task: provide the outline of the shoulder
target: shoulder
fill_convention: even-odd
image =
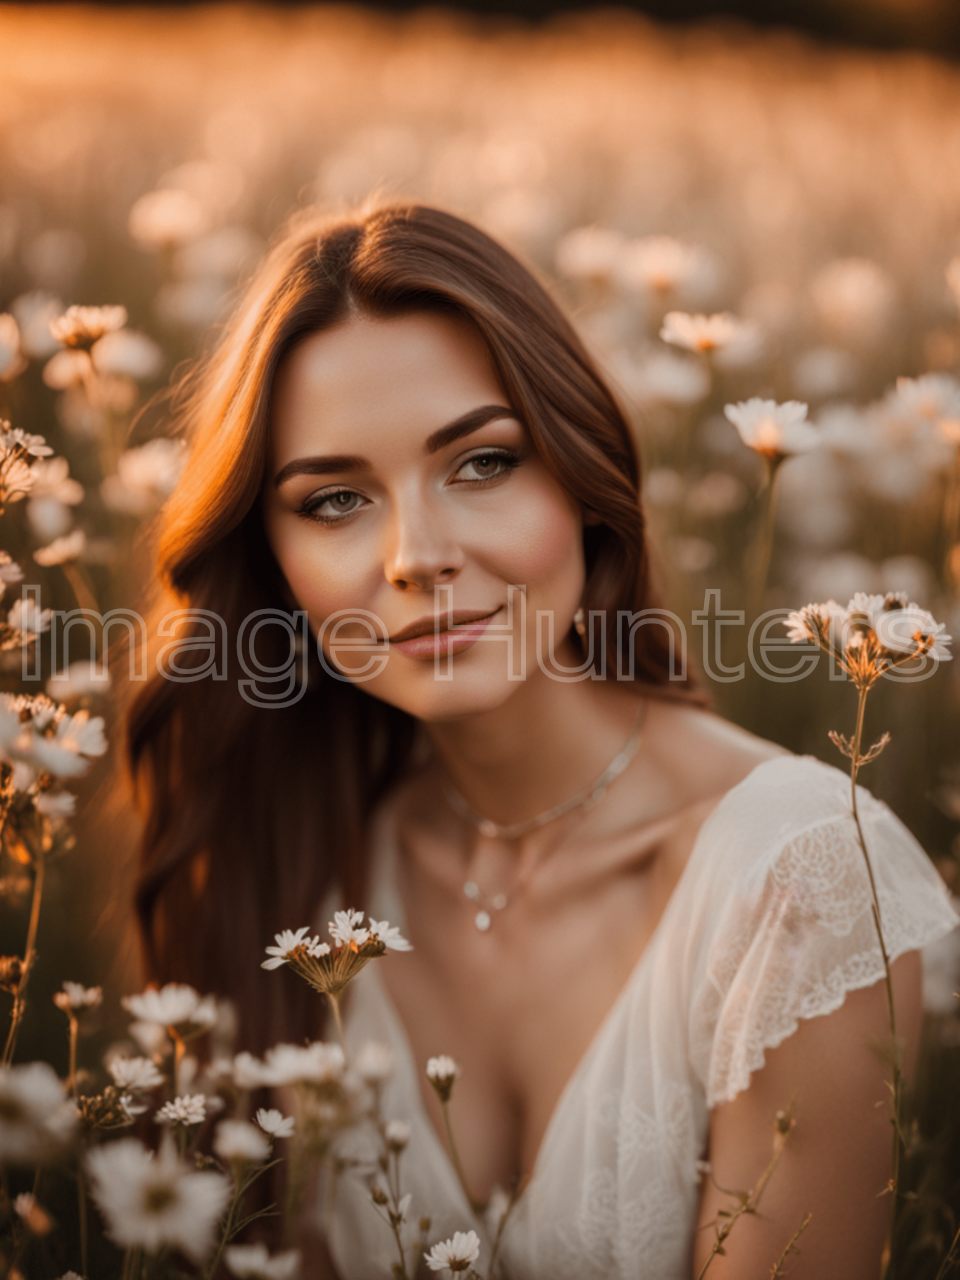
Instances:
[[[714,713],[696,706],[659,699],[650,699],[648,703],[646,737],[655,758],[650,764],[658,775],[658,781],[679,799],[692,803],[715,801],[750,774],[760,763],[780,757],[796,758],[779,745],[755,735]]]
[[[740,852],[745,863],[754,863],[762,851],[773,855],[791,841],[819,827],[839,824],[856,842],[856,830],[852,814],[850,776],[845,770],[809,755],[799,755],[751,733],[714,714],[695,707],[660,702],[651,704],[648,716],[651,777],[666,806],[690,819],[689,823],[718,854],[724,848]],[[896,816],[862,784],[857,786],[857,800],[862,822],[879,828],[920,850],[913,837]]]
[[[741,789],[773,762],[798,760],[790,752],[698,707],[653,699],[648,705],[643,757],[636,762],[639,807],[645,823],[662,823],[668,835],[659,848],[659,856],[673,883],[678,880],[689,858],[716,821],[717,812],[728,808]]]

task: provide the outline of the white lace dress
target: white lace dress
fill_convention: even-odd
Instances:
[[[710,1109],[746,1088],[766,1052],[796,1031],[798,1021],[834,1011],[848,992],[875,983],[884,975],[871,913],[868,881],[850,810],[849,778],[812,757],[783,756],[765,761],[723,797],[703,826],[657,928],[622,991],[564,1089],[549,1123],[531,1176],[505,1227],[500,1254],[511,1280],[689,1280],[698,1197],[696,1164],[704,1155]],[[410,1217],[432,1216],[431,1244],[459,1230],[476,1229],[483,1241],[479,1270],[490,1257],[490,1240],[463,1197],[446,1152],[425,1111],[418,1080],[425,1064],[415,1062],[403,1027],[372,962],[352,986],[345,1033],[352,1051],[371,1040],[393,1045],[398,1066],[385,1092],[385,1114],[409,1121],[413,1134],[403,1161],[404,1190],[412,1194]],[[919,844],[886,806],[860,787],[858,805],[875,872],[887,947],[892,958],[944,936],[958,923],[944,886]],[[391,1275],[394,1241],[360,1180],[344,1175],[338,1182],[329,1218],[329,1245],[341,1280],[380,1280]],[[381,813],[376,829],[372,916],[404,925],[392,874],[394,848],[390,826]]]

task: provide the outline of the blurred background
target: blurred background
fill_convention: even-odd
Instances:
[[[659,0],[614,11],[537,2],[485,4],[465,6],[0,6],[0,309],[16,321],[0,334],[0,412],[26,431],[44,433],[66,463],[7,517],[1,542],[42,586],[45,606],[136,607],[150,565],[142,530],[176,480],[180,459],[158,391],[206,346],[274,230],[297,206],[356,202],[373,192],[433,201],[474,220],[518,251],[568,306],[627,407],[645,462],[645,489],[667,601],[685,618],[717,587],[727,608],[790,606],[866,591],[902,590],[960,633],[960,260],[960,8],[950,0],[802,0],[781,4]],[[88,777],[75,850],[63,864],[40,944],[49,991],[64,977],[131,987],[134,953],[117,942],[129,921],[127,892],[136,828],[116,781],[119,724],[107,723],[114,749]],[[893,743],[863,779],[903,817],[950,879],[960,817],[960,661],[914,687],[881,687],[871,699],[869,732],[890,729]],[[854,692],[821,673],[796,685],[765,682],[748,666],[744,681],[708,684],[724,714],[792,748],[841,764],[825,734],[853,726]],[[753,396],[806,402],[822,444],[780,467],[767,583],[749,581],[752,550],[772,516],[762,463],[721,412],[725,404]],[[128,335],[84,382],[64,360],[48,324],[68,304],[123,304]],[[707,357],[658,337],[668,310],[735,313],[740,338]],[[956,960],[948,956],[930,979],[929,1001],[942,1015],[937,1036],[954,1045]],[[84,536],[46,568],[31,561],[32,550],[79,530]],[[80,688],[76,701],[111,716],[109,697]],[[22,1053],[40,1049],[43,1020],[29,1019]],[[16,868],[0,884],[15,909]],[[23,922],[5,907],[3,928],[17,933]],[[730,641],[730,662],[743,660],[742,638]]]

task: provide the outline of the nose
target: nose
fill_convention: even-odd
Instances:
[[[435,585],[452,581],[464,566],[464,551],[439,513],[420,498],[396,511],[384,555],[384,572],[388,582],[401,590],[432,590]]]

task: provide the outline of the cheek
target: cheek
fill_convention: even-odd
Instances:
[[[271,543],[278,563],[300,607],[306,610],[313,624],[318,624],[326,616],[344,607],[354,606],[365,607],[368,602],[367,598],[376,588],[377,575],[370,549],[355,539],[323,538],[323,532],[305,521],[293,523],[280,521],[271,532]]]
[[[518,503],[510,514],[504,513],[487,532],[487,539],[495,532],[496,544],[501,550],[500,569],[510,581],[528,586],[528,590],[546,589],[560,579],[582,573],[582,530],[578,511],[562,491],[538,484],[525,501]]]

